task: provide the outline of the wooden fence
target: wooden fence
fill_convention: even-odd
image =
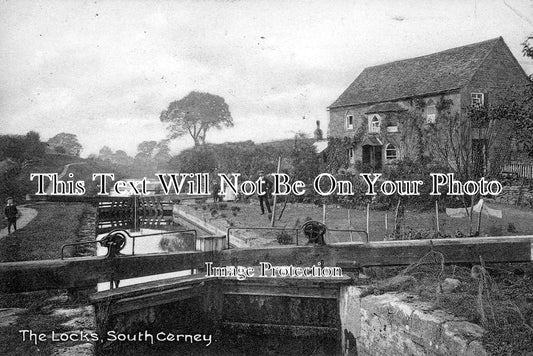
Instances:
[[[504,172],[510,172],[515,173],[520,177],[522,178],[533,179],[533,164],[531,163],[528,164],[524,163],[512,162],[504,166],[503,171]]]

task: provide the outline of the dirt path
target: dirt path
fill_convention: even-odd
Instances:
[[[20,214],[20,216],[17,220],[17,230],[22,228],[26,226],[29,222],[37,216],[37,210],[23,206],[18,206],[17,208]],[[0,240],[4,238],[4,237],[8,235],[8,229],[7,227],[1,230],[0,231]]]

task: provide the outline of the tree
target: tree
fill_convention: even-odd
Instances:
[[[58,147],[63,147],[66,153],[73,156],[79,156],[82,146],[78,141],[77,136],[74,134],[62,132],[56,135],[48,140],[48,144],[55,149]]]
[[[178,172],[203,173],[212,173],[217,168],[217,164],[215,156],[212,150],[206,147],[195,147],[182,151],[179,155],[172,157],[168,164],[169,168],[177,171]]]
[[[204,145],[207,131],[212,128],[220,129],[224,126],[229,127],[233,126],[233,120],[228,106],[223,98],[212,94],[193,91],[183,98],[170,103],[167,109],[161,113],[160,120],[164,123],[168,124],[167,128],[170,132],[169,138],[173,139],[188,134],[193,138],[195,146]]]
[[[111,160],[112,158],[113,153],[112,149],[107,146],[103,146],[99,151],[99,153],[98,157],[103,160]]]
[[[137,146],[138,154],[142,154],[146,157],[152,157],[153,152],[155,148],[156,148],[158,144],[157,141],[143,141]]]
[[[167,140],[161,140],[161,141],[157,143],[155,155],[154,153],[153,158],[156,163],[157,167],[158,170],[165,169],[166,169],[167,165],[171,158],[169,145],[169,141]]]
[[[40,135],[32,130],[25,135],[8,135],[0,136],[0,161],[8,159],[16,163],[19,169],[27,167],[33,162],[41,158],[44,154],[44,145],[40,140]]]

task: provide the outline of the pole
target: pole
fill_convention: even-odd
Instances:
[[[388,234],[388,215],[389,214],[385,213],[385,222],[386,234]]]
[[[271,219],[271,226],[274,227],[275,223],[275,217],[276,207],[277,195],[274,195],[273,204],[272,214]],[[280,170],[281,160],[281,156],[279,156],[278,159],[277,173],[279,174]]]
[[[351,215],[350,213],[351,209],[348,209],[348,223],[350,231],[349,233],[350,235],[350,239],[353,243],[353,235],[351,229],[352,228],[351,221]]]
[[[435,207],[436,221],[436,229],[437,233],[440,233],[439,216],[439,213],[438,202],[436,199],[435,203]]]
[[[368,236],[369,234],[369,208],[370,204],[367,204],[366,225],[366,230]]]
[[[326,206],[325,201],[323,201],[322,222],[325,226],[326,223]]]
[[[484,205],[484,203],[482,202],[479,213],[478,218],[477,235],[478,237],[480,234],[480,228],[481,224],[482,212]]]

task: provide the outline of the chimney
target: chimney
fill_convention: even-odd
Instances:
[[[316,122],[317,127],[314,132],[314,136],[315,140],[323,140],[323,134],[321,129],[320,128],[320,122],[318,119]]]

